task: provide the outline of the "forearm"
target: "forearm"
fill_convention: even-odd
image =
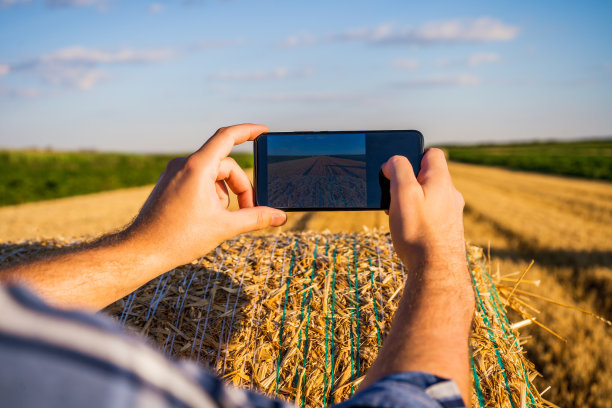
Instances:
[[[284,224],[287,216],[282,211],[267,207],[254,207],[253,188],[247,176],[237,163],[228,156],[233,146],[255,138],[269,129],[263,125],[243,124],[220,129],[197,151],[188,157],[171,160],[133,223],[121,233],[107,236],[93,243],[42,259],[0,270],[0,283],[18,283],[25,284],[51,302],[61,307],[81,307],[97,310],[126,295],[157,276],[179,265],[186,264],[208,252],[225,240],[242,233]],[[229,198],[228,189],[237,195],[240,210],[230,211],[226,208]]]
[[[469,374],[469,346],[468,342],[473,312],[473,295],[465,263],[449,264],[427,262],[411,269],[405,290],[394,317],[390,332],[378,357],[368,371],[361,387],[365,387],[390,374],[407,371],[421,371],[452,379],[456,382],[467,404],[470,400],[471,384]],[[466,284],[457,285],[458,280],[448,275],[460,276],[459,281]]]
[[[93,243],[81,245],[77,248],[0,270],[0,283],[15,283],[25,285],[51,303],[59,307],[75,307],[98,310],[121,298],[155,277],[169,269],[170,265],[165,264],[162,258],[151,251],[143,249],[139,242],[127,236],[126,232],[107,236]]]

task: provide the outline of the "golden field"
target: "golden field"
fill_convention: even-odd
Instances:
[[[535,283],[525,283],[524,288],[559,302],[576,305],[611,319],[612,312],[612,184],[512,171],[480,166],[451,163],[451,171],[456,186],[463,194],[466,202],[465,227],[468,241],[486,248],[490,245],[492,271],[500,270],[503,275],[524,270],[532,259],[536,261],[526,279]],[[593,317],[534,298],[532,305],[539,311],[538,320],[563,337],[565,342],[533,324],[529,329],[525,347],[543,376],[538,388],[552,387],[543,395],[558,405],[568,407],[612,407],[612,329]],[[71,238],[98,234],[119,228],[130,221],[150,191],[151,186],[0,208],[0,242],[49,237]],[[364,228],[386,227],[387,217],[383,212],[323,212],[319,213],[290,213],[288,223],[281,230],[303,230],[358,231]]]

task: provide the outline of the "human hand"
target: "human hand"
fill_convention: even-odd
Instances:
[[[389,211],[389,223],[395,250],[406,266],[420,271],[423,264],[435,265],[452,275],[456,270],[459,278],[471,288],[467,271],[462,213],[464,205],[463,196],[454,188],[443,152],[438,149],[429,149],[423,157],[418,177],[415,177],[413,169],[407,158],[400,156],[392,156],[382,167],[383,174],[391,181],[391,201]],[[452,277],[445,273],[436,276],[454,285]]]
[[[409,371],[419,371],[431,373],[440,377],[453,379],[461,391],[464,402],[468,406],[472,396],[469,366],[469,349],[468,342],[475,304],[474,295],[466,260],[462,215],[465,200],[453,185],[443,152],[438,149],[429,149],[422,158],[419,176],[415,177],[411,164],[404,156],[393,156],[382,167],[383,174],[390,180],[390,195],[389,222],[393,242],[396,252],[408,270],[406,286],[394,316],[390,331],[379,355],[368,371],[362,387],[372,384],[377,380],[394,373]]]
[[[269,227],[283,225],[286,221],[286,214],[282,211],[267,207],[254,207],[253,188],[246,174],[233,159],[228,156],[233,146],[255,138],[262,133],[268,131],[265,125],[243,124],[220,129],[196,152],[185,158],[177,158],[170,161],[133,224],[126,231],[127,237],[134,242],[146,253],[156,256],[170,268],[189,262],[214,248],[223,241],[239,234]],[[227,187],[237,195],[240,209],[235,211],[228,211],[229,196]]]

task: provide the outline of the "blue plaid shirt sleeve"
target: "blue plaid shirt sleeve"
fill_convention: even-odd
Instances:
[[[22,287],[0,287],[0,402],[0,406],[39,407],[148,407],[291,407],[291,403],[227,385],[214,375],[190,362],[174,362],[157,352],[137,338],[127,335],[112,321],[102,316],[51,308]],[[453,382],[426,373],[408,372],[395,374],[380,380],[339,405],[338,408],[359,407],[464,407],[457,387]]]

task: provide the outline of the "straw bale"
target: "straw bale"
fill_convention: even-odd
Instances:
[[[375,358],[388,331],[404,286],[406,272],[394,251],[388,232],[374,231],[335,234],[308,231],[304,232],[256,236],[244,235],[224,243],[200,259],[163,274],[104,310],[129,330],[137,332],[170,357],[191,359],[211,369],[232,384],[289,400],[303,406],[316,407],[339,402],[351,396],[357,389],[365,373]],[[491,276],[486,267],[486,259],[479,247],[468,247],[470,269],[475,289],[476,309],[471,340],[474,389],[472,404],[478,407],[539,407],[552,405],[542,398],[532,381],[538,375],[532,363],[526,358],[518,328],[532,321],[509,323],[506,307],[524,309],[520,294],[511,290],[498,290],[499,276]],[[50,247],[62,247],[69,242],[50,241],[0,245],[0,265],[45,252]]]

